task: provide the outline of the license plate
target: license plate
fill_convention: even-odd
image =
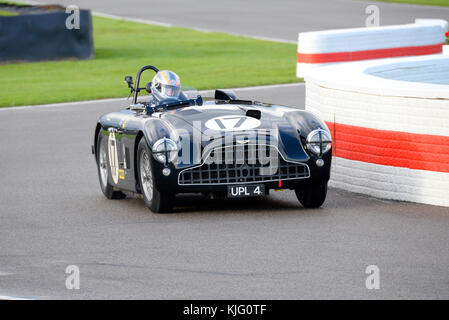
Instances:
[[[228,198],[248,197],[261,196],[265,195],[264,185],[245,185],[241,186],[235,185],[237,186],[228,186]]]

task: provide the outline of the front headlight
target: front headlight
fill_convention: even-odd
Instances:
[[[331,148],[331,144],[332,142],[330,134],[326,131],[322,129],[316,129],[309,133],[307,137],[307,149],[316,155],[320,156],[324,154],[330,150]]]
[[[153,156],[158,162],[162,163],[166,163],[173,162],[175,159],[177,155],[177,144],[172,140],[167,138],[163,138],[155,142],[152,149]],[[168,157],[168,162],[167,159],[167,155]]]

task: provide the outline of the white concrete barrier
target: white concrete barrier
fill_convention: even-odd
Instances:
[[[306,109],[315,113],[326,122],[333,135],[334,145],[334,160],[331,175],[330,185],[353,191],[383,198],[418,202],[449,207],[449,55],[431,55],[417,57],[395,58],[336,64],[331,66],[317,68],[306,76]]]
[[[316,67],[335,63],[392,57],[411,56],[441,53],[443,44],[445,40],[444,34],[448,29],[448,22],[444,20],[432,19],[418,19],[412,24],[366,28],[357,28],[298,33],[297,77],[303,77]]]

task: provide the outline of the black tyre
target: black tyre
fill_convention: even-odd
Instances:
[[[114,187],[109,183],[110,170],[108,162],[107,139],[99,132],[97,140],[97,150],[96,154],[97,158],[97,169],[99,177],[100,185],[102,191],[106,198],[111,199],[122,199],[126,197],[126,195],[120,191],[114,191]]]
[[[326,198],[327,192],[327,183],[323,184],[307,186],[303,188],[299,189],[295,189],[296,196],[300,203],[306,208],[317,208],[321,206],[324,202]]]
[[[174,194],[171,194],[157,191],[155,183],[153,171],[153,159],[148,149],[145,139],[143,137],[139,142],[137,154],[137,161],[138,179],[144,201],[148,208],[154,213],[167,213],[171,212],[174,204],[175,198]]]

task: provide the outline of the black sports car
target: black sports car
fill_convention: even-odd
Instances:
[[[177,193],[203,193],[207,195],[226,197],[248,197],[268,195],[270,189],[293,189],[303,207],[320,207],[326,198],[332,156],[330,133],[325,123],[309,112],[288,107],[237,99],[231,91],[215,90],[215,99],[204,99],[199,95],[191,96],[191,92],[184,92],[176,99],[170,99],[156,103],[138,99],[138,94],[144,90],[151,94],[151,82],[144,88],[138,88],[142,72],[149,69],[158,72],[154,66],[146,66],[139,70],[134,88],[132,77],[125,77],[133,95],[132,105],[119,112],[112,112],[101,116],[96,125],[92,150],[96,160],[101,188],[107,199],[123,198],[127,192],[142,194],[145,203],[154,213],[171,212]]]

